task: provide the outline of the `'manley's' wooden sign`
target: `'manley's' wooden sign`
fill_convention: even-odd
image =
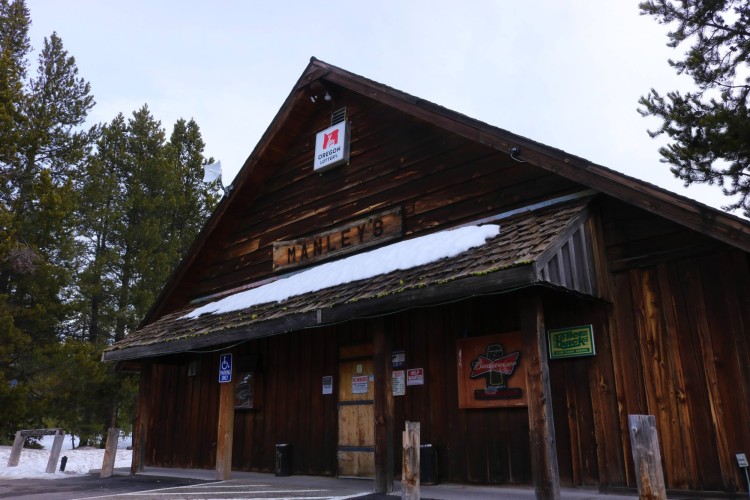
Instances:
[[[355,221],[330,231],[295,240],[273,242],[273,265],[274,271],[282,270],[304,265],[353,252],[397,238],[401,236],[403,223],[401,209],[397,209],[372,215],[368,218]]]

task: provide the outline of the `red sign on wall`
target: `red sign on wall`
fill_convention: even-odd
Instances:
[[[415,368],[407,370],[407,386],[424,385],[424,368]]]
[[[527,406],[526,370],[522,350],[523,341],[521,332],[512,332],[481,337],[461,339],[457,341],[458,390],[459,408],[482,408]]]

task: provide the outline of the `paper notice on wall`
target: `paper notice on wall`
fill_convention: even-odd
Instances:
[[[408,378],[407,381],[407,385],[411,386],[418,385],[424,385],[424,368],[415,368],[413,369],[409,369],[407,374]]]
[[[367,394],[369,387],[369,377],[366,375],[358,375],[352,377],[352,394]]]
[[[333,376],[323,376],[322,381],[322,394],[325,395],[329,395],[333,393]]]
[[[392,386],[393,396],[404,396],[406,391],[406,379],[404,370],[394,370],[392,374]]]

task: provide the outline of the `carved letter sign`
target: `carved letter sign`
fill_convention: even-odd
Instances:
[[[402,218],[401,209],[397,209],[373,215],[365,219],[358,220],[329,231],[308,237],[290,241],[279,241],[273,243],[273,263],[274,271],[278,271],[292,268],[350,253],[400,237],[402,233]]]

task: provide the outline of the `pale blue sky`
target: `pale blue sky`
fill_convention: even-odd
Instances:
[[[489,123],[717,207],[727,202],[717,188],[693,187],[685,190],[658,158],[659,141],[650,139],[645,130],[658,124],[637,114],[637,99],[652,87],[662,91],[688,87],[690,80],[675,76],[666,59],[681,56],[665,46],[666,28],[639,14],[636,0],[449,1],[440,0],[396,1],[291,1],[27,0],[32,19],[31,43],[38,49],[44,37],[56,30],[69,53],[76,58],[81,76],[89,80],[97,103],[91,122],[110,122],[119,111],[128,116],[145,102],[168,133],[178,118],[195,118],[207,143],[206,154],[221,160],[228,184],[272,120],[311,56]]]

